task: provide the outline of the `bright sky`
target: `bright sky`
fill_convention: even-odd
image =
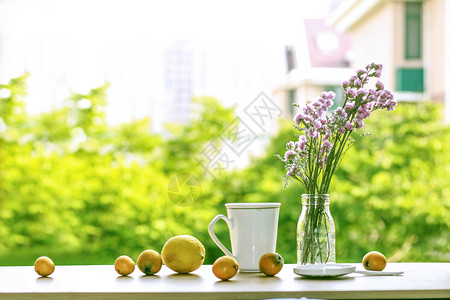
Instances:
[[[156,1],[133,0],[129,1],[119,0],[43,0],[39,1],[13,0],[23,4],[20,11],[15,14],[22,15],[27,19],[22,19],[24,28],[42,23],[49,29],[54,28],[64,30],[68,27],[72,33],[89,32],[110,37],[117,36],[134,38],[144,33],[139,29],[143,29],[154,39],[215,39],[240,40],[273,38],[289,42],[300,24],[303,17],[313,18],[322,17],[326,14],[326,5],[329,1],[320,0],[312,1],[285,0],[277,1],[237,0],[225,1],[195,0],[188,1],[182,0]]]
[[[236,80],[244,80],[239,76],[247,76],[246,84],[254,87],[249,93],[255,94],[271,84],[284,72],[285,64],[282,51],[284,46],[301,42],[303,17],[317,18],[326,16],[329,0],[302,1],[294,0],[268,1],[218,1],[196,0],[192,1],[174,0],[165,1],[117,0],[0,0],[0,83],[29,70],[33,76],[29,79],[30,91],[30,109],[37,112],[45,110],[54,99],[63,99],[70,89],[82,92],[99,85],[106,80],[112,83],[111,100],[111,114],[116,120],[125,115],[136,115],[148,111],[146,93],[152,93],[144,85],[164,85],[160,71],[154,71],[161,67],[161,50],[164,46],[178,40],[194,41],[198,47],[204,46],[210,58],[208,76],[218,77],[208,83],[226,80],[227,84],[221,82],[223,91],[240,85]],[[133,88],[139,94],[127,103],[127,109],[123,108],[123,94]],[[239,95],[237,90],[233,98],[252,97]],[[209,89],[221,93],[217,86]]]

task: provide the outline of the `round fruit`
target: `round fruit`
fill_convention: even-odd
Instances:
[[[135,263],[134,262],[129,256],[123,255],[117,258],[115,262],[115,269],[119,275],[126,276],[130,274],[134,271],[135,267]]]
[[[46,277],[50,275],[54,272],[55,268],[55,266],[53,262],[50,258],[45,256],[41,256],[36,260],[34,265],[36,273],[41,276]]]
[[[195,237],[188,235],[181,235],[170,238],[163,247],[161,253],[162,259],[165,265],[172,270],[179,273],[188,273],[196,270],[202,265],[205,259],[205,249],[202,243]]]
[[[226,280],[230,279],[236,275],[239,268],[239,266],[237,262],[233,257],[227,256],[222,256],[215,261],[212,267],[212,270],[215,276],[222,280]]]
[[[162,260],[161,256],[157,251],[148,249],[142,252],[139,256],[137,260],[137,265],[140,271],[141,270],[144,274],[148,275],[152,275],[155,274],[159,272],[162,266]]]
[[[369,252],[364,256],[362,261],[363,265],[366,270],[378,271],[382,271],[386,266],[387,262],[386,257],[381,253],[376,251],[372,251],[370,252]]]
[[[284,265],[284,261],[280,254],[276,253],[267,253],[262,256],[261,257],[259,263],[259,268],[261,272],[268,276],[273,276],[279,273]]]

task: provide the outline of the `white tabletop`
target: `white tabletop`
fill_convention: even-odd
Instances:
[[[56,266],[55,272],[48,278],[39,277],[32,266],[20,267],[0,267],[0,299],[69,299],[73,298],[94,299],[146,299],[150,298],[171,299],[260,299],[288,297],[293,299],[302,297],[330,299],[401,299],[450,298],[450,263],[389,263],[386,271],[404,271],[404,275],[394,276],[369,276],[353,273],[336,278],[316,279],[302,277],[293,273],[293,265],[285,265],[282,271],[275,277],[268,277],[260,273],[239,273],[230,281],[220,281],[213,275],[210,265],[205,265],[193,273],[185,275],[176,274],[164,266],[158,274],[153,276],[144,276],[137,268],[130,276],[124,277],[118,276],[112,265],[65,266]],[[362,269],[362,264],[354,264],[358,269]]]

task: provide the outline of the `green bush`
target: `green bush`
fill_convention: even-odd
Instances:
[[[443,125],[443,108],[441,104],[426,102],[414,104],[401,103],[395,112],[375,112],[368,121],[364,132],[355,133],[354,137],[357,141],[345,156],[332,181],[330,191],[331,202],[330,209],[336,225],[336,254],[338,262],[359,262],[367,251],[376,250],[382,252],[392,261],[450,261],[450,245],[446,234],[450,231],[450,201],[449,203],[450,187],[448,179],[450,175],[450,127]],[[283,154],[285,143],[296,138],[291,122],[283,122],[279,135],[273,138],[265,156],[252,162],[248,168],[239,173],[229,175],[224,181],[221,189],[226,190],[229,196],[222,201],[270,201],[281,202],[278,244],[278,250],[289,263],[296,263],[296,228],[301,209],[300,195],[305,191],[300,184],[292,183],[283,191],[281,179],[285,171],[282,162],[273,156],[274,153]],[[362,136],[367,130],[372,134]],[[235,186],[229,182],[238,182]]]
[[[166,240],[174,235],[191,234],[203,241],[207,251],[206,263],[210,264],[222,254],[209,237],[206,226],[217,213],[226,213],[224,204],[228,202],[281,202],[277,251],[284,256],[286,263],[296,263],[296,227],[301,208],[300,197],[303,188],[294,184],[282,189],[283,164],[273,155],[282,152],[286,143],[295,137],[290,121],[283,121],[278,135],[273,137],[263,156],[252,160],[246,168],[225,172],[214,180],[206,176],[195,158],[210,141],[220,146],[218,136],[235,119],[234,108],[224,108],[215,98],[203,97],[195,100],[198,117],[187,124],[169,126],[165,137],[152,133],[148,117],[112,127],[105,120],[104,109],[107,104],[107,84],[84,94],[73,93],[63,107],[35,116],[28,115],[25,110],[26,74],[0,86],[4,97],[0,99],[0,265],[31,265],[39,255],[50,255],[57,264],[112,264],[117,256],[126,254],[136,258],[141,251],[150,248],[160,251]],[[331,210],[336,224],[337,242],[337,258],[339,262],[358,262],[367,251],[375,249],[384,253],[393,261],[448,261],[450,252],[446,236],[450,226],[449,190],[450,164],[449,149],[450,129],[442,124],[442,106],[430,103],[400,104],[396,112],[374,114],[366,127],[373,135],[361,138],[348,153],[333,180],[331,190]],[[194,175],[202,185],[202,196],[192,205],[183,205],[168,196],[168,183],[175,177],[187,173]],[[229,244],[228,231],[223,221],[218,223],[216,233]]]

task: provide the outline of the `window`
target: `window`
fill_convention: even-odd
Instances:
[[[422,6],[422,2],[406,2],[406,13],[405,36],[405,59],[420,59],[422,55]]]
[[[287,72],[289,72],[293,69],[297,67],[296,56],[295,52],[295,48],[292,46],[286,46],[285,50],[286,52],[287,70]]]
[[[296,91],[295,89],[291,89],[289,90],[288,91],[288,103],[290,116],[293,117],[294,113],[294,105],[292,104],[296,103]]]
[[[413,92],[424,92],[424,75],[423,68],[398,68],[396,76],[396,91]]]

